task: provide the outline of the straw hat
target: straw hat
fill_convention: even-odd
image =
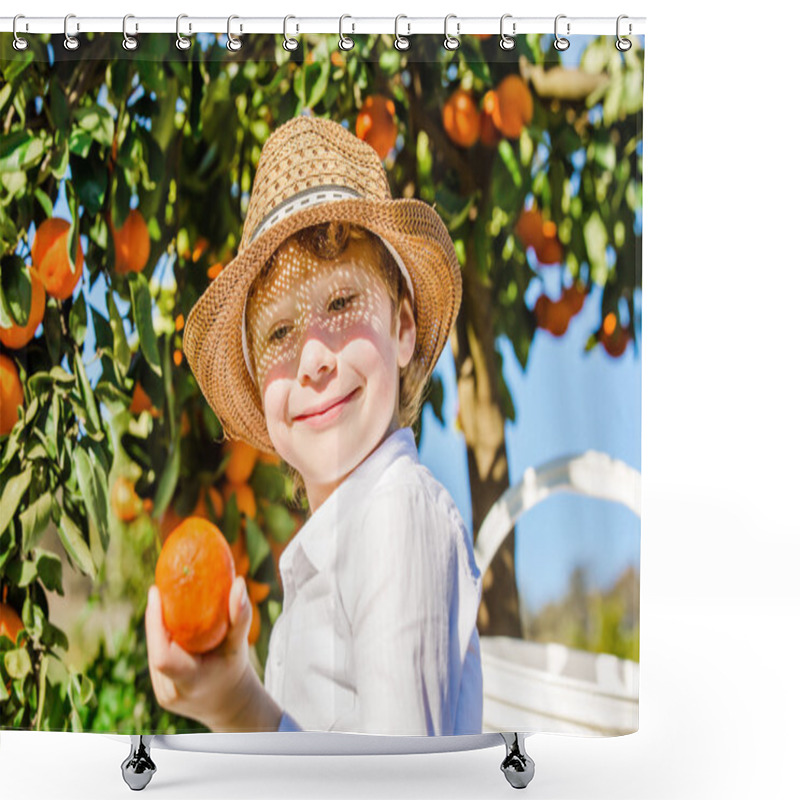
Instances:
[[[258,389],[248,367],[243,342],[244,308],[248,291],[257,274],[284,240],[305,227],[333,220],[359,225],[380,236],[413,286],[417,339],[414,357],[423,363],[426,377],[430,374],[446,342],[461,302],[461,275],[453,244],[441,219],[430,205],[415,199],[392,199],[382,163],[374,149],[334,121],[299,116],[279,127],[266,141],[260,156],[237,255],[222,271],[192,308],[185,325],[183,349],[201,389],[229,437],[241,439],[262,450],[273,450]]]

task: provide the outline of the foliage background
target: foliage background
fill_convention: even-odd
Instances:
[[[503,423],[516,414],[494,342],[506,335],[522,367],[534,336],[542,334],[524,298],[543,268],[514,232],[521,211],[534,200],[557,225],[563,248],[562,285],[579,280],[603,289],[603,313],[626,306],[634,348],[640,335],[633,291],[641,286],[641,240],[633,218],[641,205],[642,47],[621,57],[608,36],[587,43],[580,70],[564,72],[550,36],[519,37],[516,51],[502,52],[494,41],[465,37],[459,50],[447,54],[438,37],[416,37],[407,55],[394,50],[388,37],[356,37],[356,50],[342,56],[335,36],[303,36],[298,52],[287,54],[277,37],[256,37],[238,54],[216,44],[178,53],[171,35],[147,34],[134,54],[120,49],[117,36],[88,33],[78,53],[64,51],[57,37],[32,37],[29,53],[16,53],[7,34],[0,36],[0,238],[3,313],[23,322],[33,234],[61,200],[70,209],[72,246],[80,240],[86,260],[82,279],[71,299],[48,300],[42,329],[25,349],[11,352],[25,388],[25,411],[10,435],[1,440],[0,584],[27,629],[17,642],[0,639],[0,726],[128,732],[200,730],[196,723],[161,712],[149,687],[143,621],[146,590],[152,579],[164,513],[193,510],[204,487],[224,484],[225,461],[218,424],[180,355],[180,320],[235,251],[261,146],[271,129],[300,112],[331,116],[352,127],[366,98],[378,92],[394,99],[398,129],[397,144],[385,161],[394,195],[417,196],[435,204],[449,228],[462,262],[466,298],[453,341],[470,472],[474,530],[508,483]],[[292,508],[287,478],[276,465],[258,463],[250,482],[258,500],[257,517],[241,522],[234,498],[218,520],[230,541],[244,523],[252,577],[271,585],[253,658],[262,666],[281,595],[272,550],[294,533],[304,510]],[[480,97],[510,74],[520,74],[534,94],[534,115],[518,139],[502,138],[496,147],[457,148],[442,129],[441,106],[458,85]],[[482,633],[522,635],[514,572],[514,535],[509,537],[485,586]],[[152,250],[142,273],[119,275],[110,223],[119,228],[133,206],[146,218]],[[551,620],[544,637],[638,658],[638,606],[591,642]],[[112,514],[111,489],[122,476],[150,506],[125,523]],[[51,608],[80,587],[86,598],[79,627],[69,636],[52,622]],[[137,381],[152,400],[152,409],[133,414],[131,399]],[[434,381],[429,402],[441,420],[442,391]]]

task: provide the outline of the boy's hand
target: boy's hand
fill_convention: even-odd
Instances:
[[[253,671],[249,661],[247,637],[253,612],[248,598],[245,580],[240,576],[234,581],[229,598],[229,614],[231,626],[226,637],[218,647],[208,653],[196,655],[189,653],[173,641],[163,622],[160,594],[155,584],[149,588],[145,621],[149,669],[156,698],[161,706],[171,712],[194,719],[209,727],[225,727],[232,725],[252,689],[249,672]]]

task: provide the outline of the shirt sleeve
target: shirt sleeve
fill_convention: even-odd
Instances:
[[[372,498],[354,534],[353,565],[354,584],[350,601],[354,647],[353,662],[359,713],[353,725],[359,732],[401,735],[437,735],[453,733],[455,708],[461,671],[457,629],[458,607],[456,583],[457,556],[448,521],[420,486],[410,485],[383,490]]]
[[[284,711],[282,715],[279,723],[278,732],[295,732],[303,730],[297,722],[288,712]]]

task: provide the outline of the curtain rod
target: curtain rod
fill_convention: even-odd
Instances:
[[[231,32],[237,36],[244,34],[283,34],[286,30],[293,35],[313,33],[380,34],[445,34],[445,25],[450,36],[476,34],[501,33],[501,17],[460,17],[450,14],[446,23],[444,17],[358,17],[345,15],[341,17],[268,17],[234,16],[231,21]],[[179,17],[151,17],[128,15],[126,30],[130,36],[143,33],[180,33],[185,36],[200,33],[227,34],[230,18],[183,15]],[[599,35],[617,35],[618,17],[573,17],[558,14],[558,35],[563,36],[588,34]],[[69,34],[115,32],[122,33],[124,17],[94,17],[70,15],[67,24]],[[508,36],[532,33],[554,33],[556,17],[518,17],[504,14],[503,31]],[[66,17],[19,16],[16,28],[17,34],[64,34]],[[620,36],[643,35],[646,18],[621,16],[619,30]],[[0,32],[14,31],[14,17],[0,17]]]

